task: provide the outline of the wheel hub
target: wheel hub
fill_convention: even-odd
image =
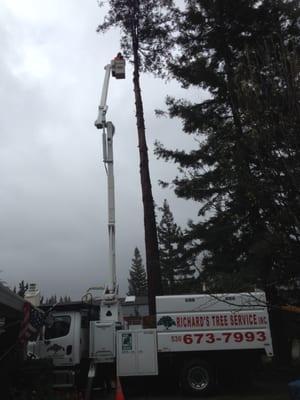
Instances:
[[[208,387],[209,383],[209,375],[207,370],[201,366],[195,366],[191,368],[190,369],[187,377],[189,385],[193,390],[198,391],[202,391],[206,389]]]

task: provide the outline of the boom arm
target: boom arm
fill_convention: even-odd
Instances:
[[[105,165],[107,174],[108,204],[108,224],[109,246],[109,264],[110,278],[106,293],[107,294],[117,294],[116,269],[115,238],[115,206],[114,183],[113,156],[113,145],[114,125],[110,122],[106,122],[106,113],[108,108],[107,103],[107,99],[110,75],[110,74],[117,79],[125,79],[125,61],[120,52],[115,59],[111,61],[111,63],[105,66],[105,74],[100,103],[98,110],[98,116],[95,125],[97,129],[102,129],[103,131],[102,135],[103,149],[103,161]]]
[[[107,99],[109,82],[111,70],[111,64],[107,64],[104,68],[106,72],[105,73],[101,97],[100,104],[98,108],[98,116],[96,122],[95,120],[95,125],[97,129],[100,129],[105,127],[106,123],[106,113],[108,108],[107,103]]]
[[[120,52],[113,60],[112,60],[110,64],[106,65],[104,68],[106,72],[102,89],[100,104],[98,108],[98,116],[95,122],[95,126],[99,129],[103,128],[106,124],[106,113],[108,108],[107,103],[108,88],[109,86],[110,73],[117,79],[125,79],[125,60]]]

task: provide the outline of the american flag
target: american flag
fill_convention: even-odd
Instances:
[[[43,312],[33,307],[29,302],[25,302],[23,310],[23,319],[19,335],[19,343],[26,344],[29,340],[34,338],[39,331],[42,326],[44,322],[44,316]]]

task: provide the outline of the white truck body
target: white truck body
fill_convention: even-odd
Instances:
[[[39,358],[52,358],[55,367],[72,369],[80,372],[83,358],[93,365],[101,364],[100,371],[113,371],[116,365],[117,374],[122,377],[156,375],[170,373],[183,382],[182,386],[189,392],[203,394],[215,379],[212,371],[217,370],[225,360],[226,367],[230,362],[239,368],[240,364],[248,364],[247,359],[258,359],[262,354],[272,356],[273,352],[268,313],[264,293],[256,293],[158,296],[156,300],[156,328],[125,330],[121,329],[121,323],[107,320],[99,321],[99,307],[89,311],[84,309],[82,302],[77,310],[75,306],[61,305],[57,310],[53,310],[54,324],[51,328],[46,328],[45,333],[34,345],[31,349]],[[205,382],[199,382],[199,378],[207,377]]]
[[[269,356],[273,355],[272,341],[270,332],[268,312],[267,313],[265,294],[259,293],[222,294],[212,295],[208,294],[198,295],[160,296],[156,298],[157,317],[158,352],[199,351],[234,350],[245,349],[262,349]]]
[[[230,352],[253,351],[269,356],[273,356],[273,350],[265,294],[261,293],[218,294],[160,296],[156,297],[156,307],[157,311],[156,320],[157,329],[151,330],[140,330],[134,331],[122,330],[117,332],[117,371],[119,376],[146,375],[154,375],[159,373],[160,367],[160,359],[158,355],[163,359],[163,355],[172,357],[173,361],[177,358],[182,362],[192,357],[201,358],[205,352],[205,358],[209,359],[209,353],[214,353],[221,356]],[[151,336],[156,335],[155,341]]]

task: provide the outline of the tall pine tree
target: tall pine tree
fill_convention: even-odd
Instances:
[[[129,277],[128,281],[129,289],[127,295],[143,296],[147,296],[147,278],[145,270],[143,264],[142,258],[138,248],[136,247],[134,251],[134,256],[132,260],[131,268],[129,272]]]
[[[47,305],[53,305],[57,304],[58,300],[57,301],[57,297],[55,293],[54,295],[52,295],[48,298],[46,298],[45,303]]]
[[[181,197],[200,202],[200,222],[190,223],[189,234],[195,253],[204,252],[204,274],[211,290],[246,290],[258,285],[268,290],[272,282],[293,276],[295,272],[295,260],[299,259],[299,238],[300,226],[297,218],[299,207],[299,88],[299,59],[295,54],[299,54],[299,27],[296,23],[297,2],[290,0],[235,1],[201,0],[186,0],[186,7],[179,20],[178,55],[175,63],[170,63],[171,74],[187,88],[194,86],[208,90],[209,98],[198,103],[168,98],[170,116],[182,118],[185,133],[200,135],[199,147],[191,152],[167,150],[158,142],[156,152],[159,157],[174,160],[184,173],[174,180],[176,194]]]
[[[140,159],[140,174],[144,212],[146,262],[149,290],[149,314],[155,314],[155,296],[161,293],[161,283],[156,225],[153,198],[149,168],[148,151],[146,139],[143,103],[140,82],[140,72],[145,71],[150,71],[158,73],[162,71],[163,62],[172,44],[170,37],[172,22],[170,18],[169,11],[172,6],[172,0],[108,0],[109,10],[103,22],[98,28],[98,32],[104,32],[113,27],[118,27],[121,32],[121,47],[126,57],[133,65],[133,81],[135,101],[139,151]]]
[[[183,234],[181,229],[175,222],[167,200],[165,199],[162,207],[158,208],[162,214],[158,227],[158,234],[160,258],[161,273],[162,277],[163,293],[166,294],[172,294],[187,290],[187,282],[191,283],[195,271],[190,259],[186,255],[186,250],[183,241]]]

